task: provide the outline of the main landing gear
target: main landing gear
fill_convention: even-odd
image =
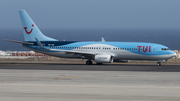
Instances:
[[[157,65],[160,66],[161,66],[161,62],[157,62]]]
[[[87,60],[86,63],[86,65],[92,65],[92,61],[91,60]]]

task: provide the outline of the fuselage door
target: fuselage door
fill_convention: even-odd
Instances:
[[[152,54],[156,54],[156,46],[153,46],[152,49]]]

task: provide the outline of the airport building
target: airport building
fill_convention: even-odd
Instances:
[[[46,55],[45,55],[41,53],[36,53],[33,51],[1,51],[0,49],[0,56],[48,56]]]

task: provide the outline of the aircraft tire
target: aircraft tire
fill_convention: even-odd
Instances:
[[[86,65],[92,65],[92,61],[86,61]]]
[[[160,66],[161,66],[161,62],[157,62],[157,65]]]

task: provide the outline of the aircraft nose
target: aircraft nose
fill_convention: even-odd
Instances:
[[[174,52],[173,57],[176,57],[177,54]]]
[[[172,57],[176,57],[177,54],[175,53],[177,52],[171,51]]]
[[[176,57],[176,52],[170,50],[168,53],[168,55],[169,53],[168,58],[170,58]]]

